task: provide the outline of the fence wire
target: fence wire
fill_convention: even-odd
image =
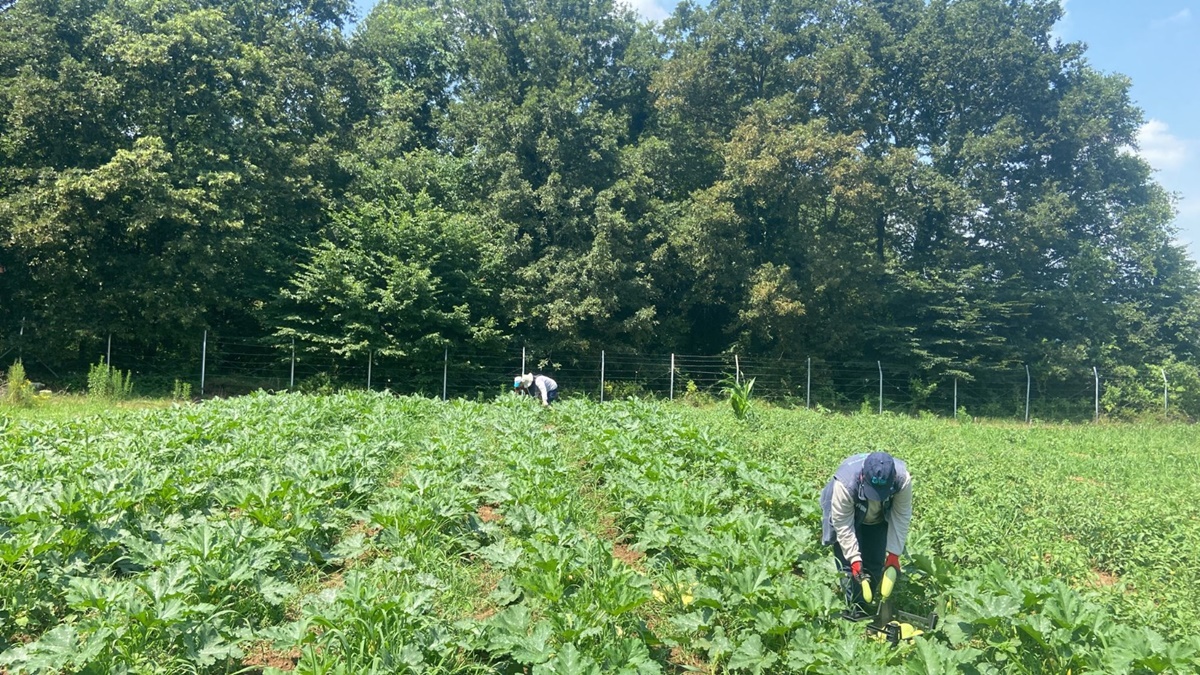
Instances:
[[[234,396],[258,390],[319,392],[355,388],[434,397],[488,399],[512,390],[512,378],[524,371],[548,374],[558,382],[561,396],[609,400],[638,396],[703,402],[721,398],[729,384],[754,378],[753,397],[787,405],[850,412],[930,413],[947,417],[961,413],[990,418],[1088,419],[1095,416],[1105,382],[1091,371],[1027,375],[1024,365],[982,368],[963,377],[933,376],[916,366],[875,362],[828,362],[818,359],[784,359],[728,354],[542,353],[522,347],[488,351],[447,348],[441,354],[403,357],[373,353],[348,356],[278,338],[257,338],[209,333],[161,352],[139,350],[118,338],[82,340],[77,354],[43,353],[36,334],[25,334],[18,343],[0,344],[0,364],[21,358],[30,379],[67,391],[85,391],[87,368],[103,359],[113,368],[130,372],[138,395],[167,395],[186,385],[195,396]]]

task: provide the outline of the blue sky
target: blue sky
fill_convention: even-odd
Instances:
[[[1067,0],[1065,16],[1055,30],[1063,40],[1085,42],[1088,47],[1086,56],[1093,67],[1105,73],[1121,73],[1132,78],[1132,99],[1144,110],[1145,123],[1139,135],[1139,153],[1157,170],[1156,177],[1162,185],[1179,196],[1177,225],[1179,240],[1187,245],[1192,259],[1200,259],[1200,0]]]
[[[1200,0],[1062,0],[1067,13],[1054,30],[1061,40],[1086,42],[1088,62],[1103,73],[1121,73],[1132,78],[1132,100],[1144,110],[1145,123],[1139,134],[1139,153],[1155,168],[1158,182],[1179,197],[1176,225],[1180,242],[1186,245],[1193,259],[1200,259]],[[677,4],[671,0],[623,0],[649,20],[663,20]],[[355,0],[360,13],[364,15],[377,0]]]

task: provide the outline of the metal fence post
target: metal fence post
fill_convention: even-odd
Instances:
[[[953,417],[957,420],[958,414],[958,379],[956,376],[954,380],[953,413]]]
[[[1026,363],[1025,369],[1027,377],[1027,387],[1025,401],[1025,423],[1028,424],[1030,420],[1030,403],[1031,379],[1029,366]]]
[[[1164,382],[1164,415],[1168,415],[1168,380],[1165,372],[1165,368],[1160,366],[1160,368]]]
[[[442,398],[444,402],[448,399],[447,393],[448,389],[448,346],[446,346],[444,352],[443,389]]]
[[[110,332],[108,335],[107,345],[106,362],[109,374],[112,370],[111,363],[111,349],[112,337]]]
[[[605,352],[603,349],[601,353],[600,376],[600,392],[599,399],[602,404],[604,400],[605,378]]]
[[[367,391],[371,390],[372,371],[373,355],[373,351],[369,350],[368,355],[367,387]]]
[[[291,360],[289,384],[289,390],[294,390],[295,386],[295,342],[293,336],[291,343]]]
[[[739,358],[737,354],[735,354],[735,385],[740,386],[741,382],[741,375]]]
[[[206,364],[207,334],[207,329],[204,333],[202,345],[202,363],[200,385],[200,394],[203,398],[205,390]]]
[[[811,357],[807,357],[806,395],[806,409],[811,409]]]
[[[522,348],[522,354],[521,369],[520,374],[524,375],[526,371],[526,348],[524,345]]]
[[[1099,384],[1098,371],[1097,367],[1093,366],[1094,381],[1095,385],[1094,394],[1094,421],[1099,421]]]
[[[671,352],[670,359],[670,371],[669,400],[673,400],[674,385],[675,363],[675,354]]]
[[[882,370],[881,361],[877,361],[877,365],[879,372],[879,401],[878,414],[882,414],[883,408],[883,372]]]

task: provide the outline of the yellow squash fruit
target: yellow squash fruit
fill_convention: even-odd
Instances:
[[[881,584],[880,591],[882,599],[887,599],[893,591],[897,576],[896,571],[894,567],[889,567],[885,570]]]
[[[873,596],[869,580],[864,579],[862,582],[862,592],[863,598],[867,603],[871,603],[873,600]]]

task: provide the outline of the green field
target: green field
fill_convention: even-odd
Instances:
[[[602,404],[568,400],[549,410],[512,396],[487,405],[358,393],[319,398],[263,395],[166,409],[112,412],[79,418],[0,415],[0,672],[163,673],[277,672],[340,673],[871,672],[1066,673],[1193,672],[1200,667],[1197,548],[1200,543],[1200,444],[1189,426],[1010,426],[760,408],[744,423],[727,410],[635,401]],[[863,637],[861,626],[843,623],[831,554],[819,546],[818,491],[843,456],[878,447],[907,460],[916,480],[915,514],[898,601],[903,610],[942,613],[942,629],[896,648]]]

